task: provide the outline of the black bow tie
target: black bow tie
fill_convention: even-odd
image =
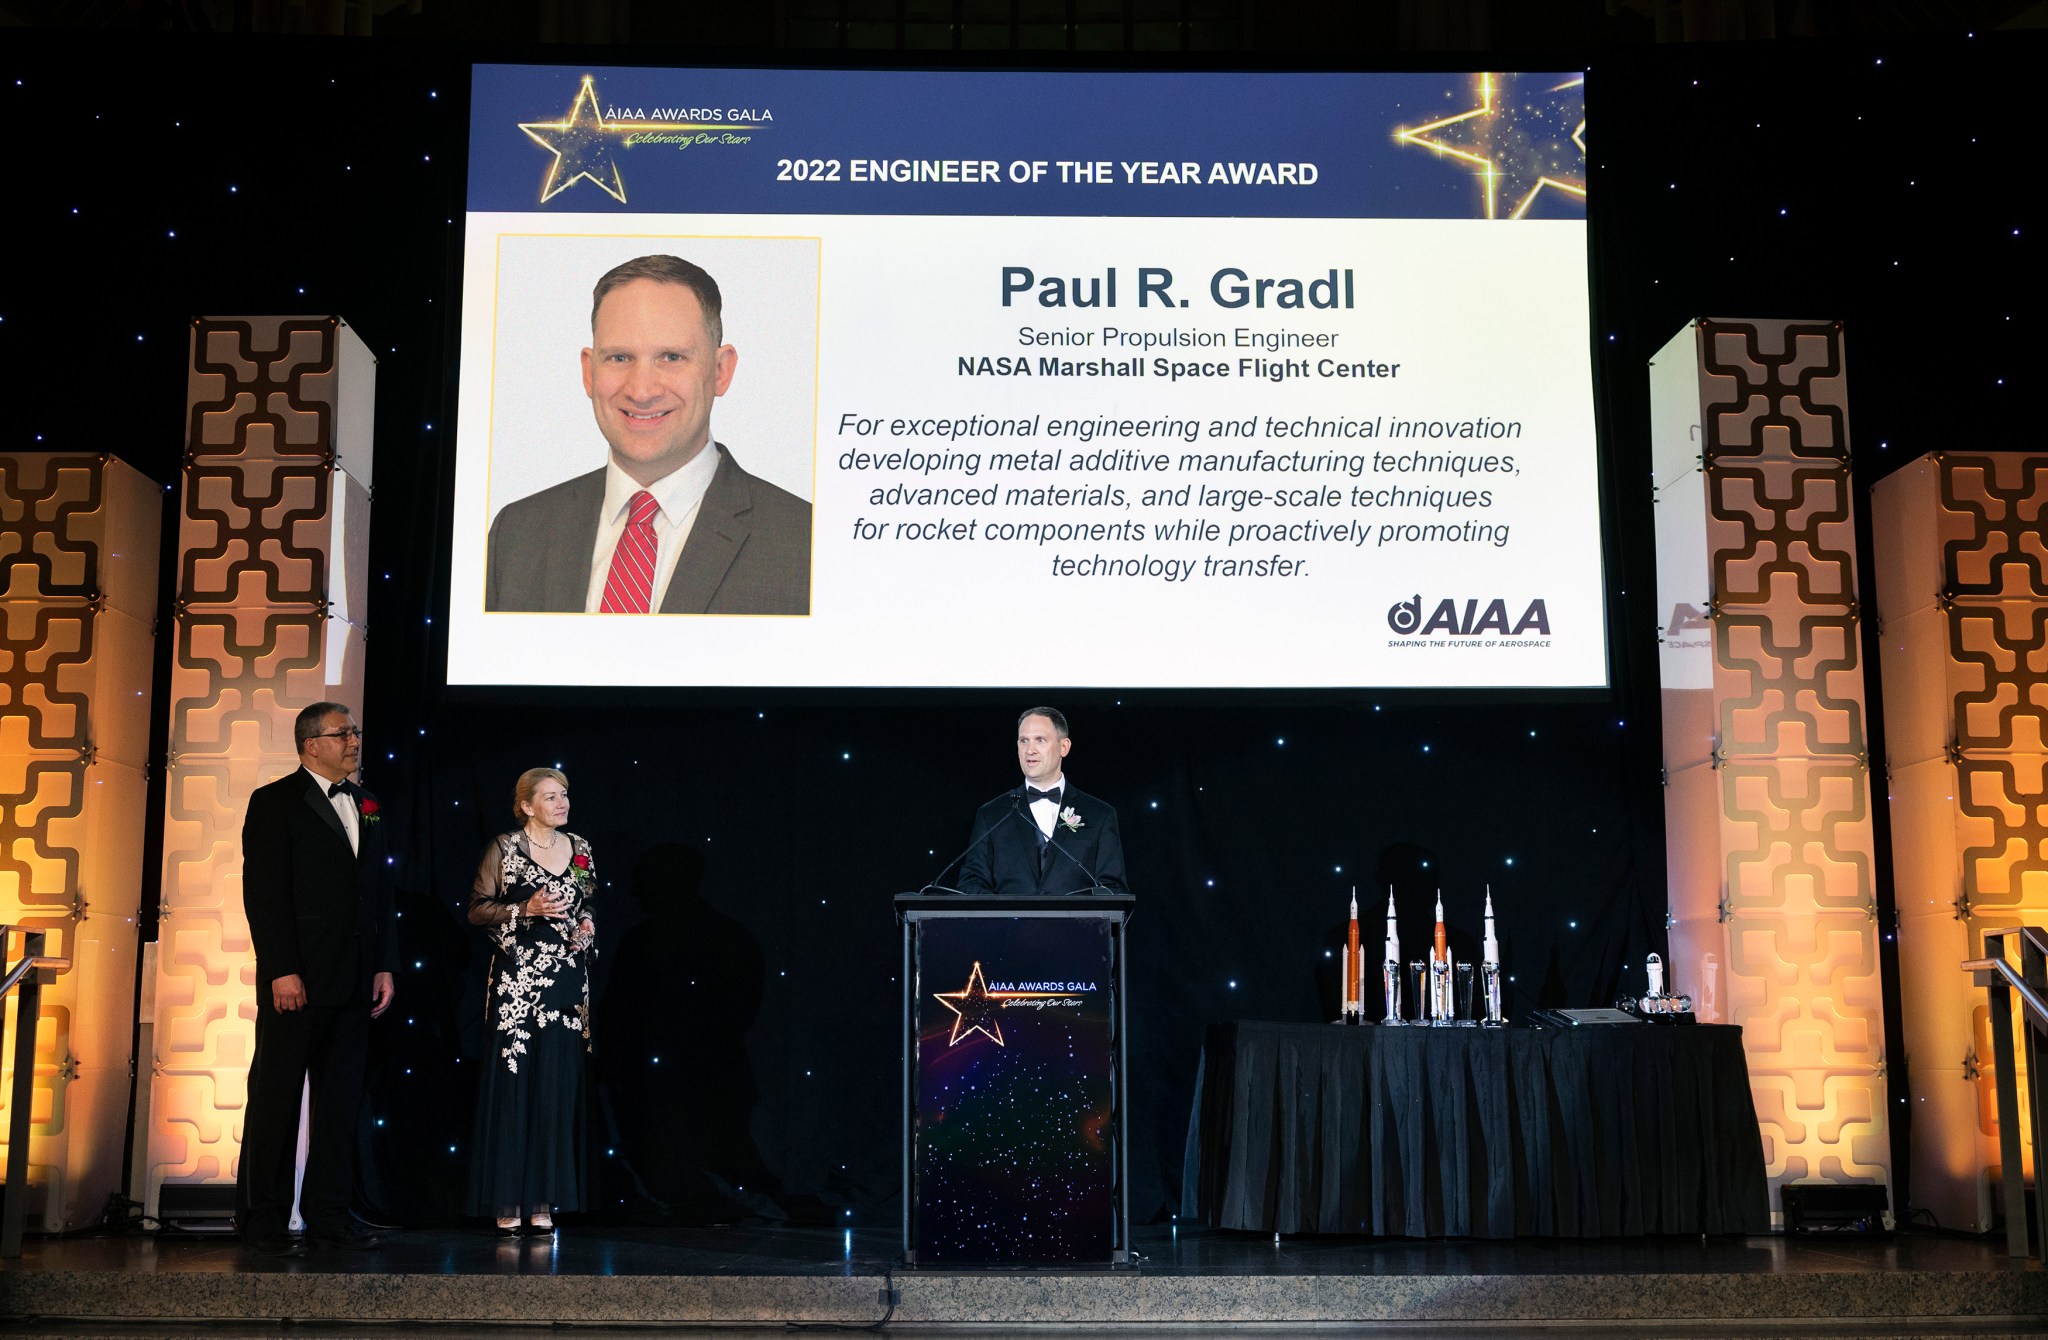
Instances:
[[[1060,804],[1062,790],[1039,791],[1026,785],[1025,796],[1027,804],[1043,800],[1050,801],[1056,805]]]
[[[357,789],[349,780],[344,780],[332,783],[326,792],[330,799],[337,795],[348,795],[353,797]]]

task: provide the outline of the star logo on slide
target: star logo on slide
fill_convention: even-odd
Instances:
[[[1478,75],[1477,107],[1415,127],[1396,127],[1395,138],[1398,144],[1421,146],[1469,165],[1481,182],[1483,217],[1521,219],[1541,200],[1548,203],[1570,202],[1576,218],[1583,209],[1585,145],[1583,76],[1574,76],[1549,88],[1521,87],[1530,77],[1490,73]]]
[[[619,124],[606,122],[597,101],[593,77],[585,75],[573,104],[560,120],[552,122],[520,123],[519,129],[540,146],[554,155],[542,187],[541,200],[544,204],[579,181],[587,180],[623,204],[626,200],[624,183],[613,155],[625,147],[619,140]]]
[[[728,113],[745,119],[739,121],[643,119],[637,110],[631,118],[607,117],[597,95],[594,77],[586,74],[570,107],[558,120],[517,124],[530,140],[553,155],[539,195],[542,204],[585,180],[622,204],[627,203],[626,186],[616,157],[640,143],[665,144],[680,147],[692,142],[709,143],[708,132],[756,131],[761,118],[773,119],[770,113],[758,117],[746,111]]]

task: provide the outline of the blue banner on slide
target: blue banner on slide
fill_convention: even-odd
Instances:
[[[1585,173],[1583,76],[1577,73],[1227,74],[876,72],[480,65],[474,71],[468,208],[472,211],[699,214],[874,214],[1342,218],[1584,218]]]

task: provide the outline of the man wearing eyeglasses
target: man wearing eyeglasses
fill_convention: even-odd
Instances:
[[[301,767],[252,793],[243,823],[243,899],[257,962],[257,1018],[238,1182],[238,1217],[248,1247],[272,1255],[296,1254],[301,1248],[288,1236],[303,1087],[311,1080],[308,1155],[299,1199],[309,1249],[361,1250],[381,1245],[377,1236],[354,1226],[349,1213],[369,1020],[388,1010],[394,994],[396,944],[393,901],[378,803],[352,779],[359,766],[362,736],[345,704],[321,701],[299,712],[293,728]]]

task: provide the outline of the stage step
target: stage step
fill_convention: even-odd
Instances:
[[[1433,1322],[1437,1323],[1666,1323],[1800,1321],[1904,1322],[2004,1318],[2035,1327],[2048,1311],[2048,1274],[1847,1271],[1790,1277],[1726,1274],[1363,1277],[919,1274],[894,1277],[900,1299],[890,1321],[905,1325]],[[0,1274],[0,1314],[27,1317],[146,1321],[235,1320],[649,1324],[874,1323],[884,1316],[884,1276],[510,1276],[360,1273],[318,1269],[219,1273],[96,1271],[43,1272],[11,1268]]]
[[[1465,1328],[1497,1337],[1516,1329],[1718,1335],[2042,1334],[2048,1311],[2048,1271],[1974,1241],[1829,1242],[1818,1246],[1773,1239],[1484,1244],[1255,1239],[1252,1235],[1146,1232],[1137,1245],[1148,1257],[1134,1268],[1058,1272],[885,1270],[886,1234],[783,1229],[564,1236],[562,1242],[496,1243],[474,1232],[396,1233],[385,1251],[280,1261],[246,1256],[233,1241],[32,1241],[23,1261],[0,1263],[0,1311],[8,1337],[33,1333],[22,1321],[45,1318],[49,1335],[86,1333],[61,1323],[94,1322],[221,1335],[210,1323],[348,1324],[402,1330],[407,1325],[759,1326],[798,1323],[919,1327],[1297,1327]]]

